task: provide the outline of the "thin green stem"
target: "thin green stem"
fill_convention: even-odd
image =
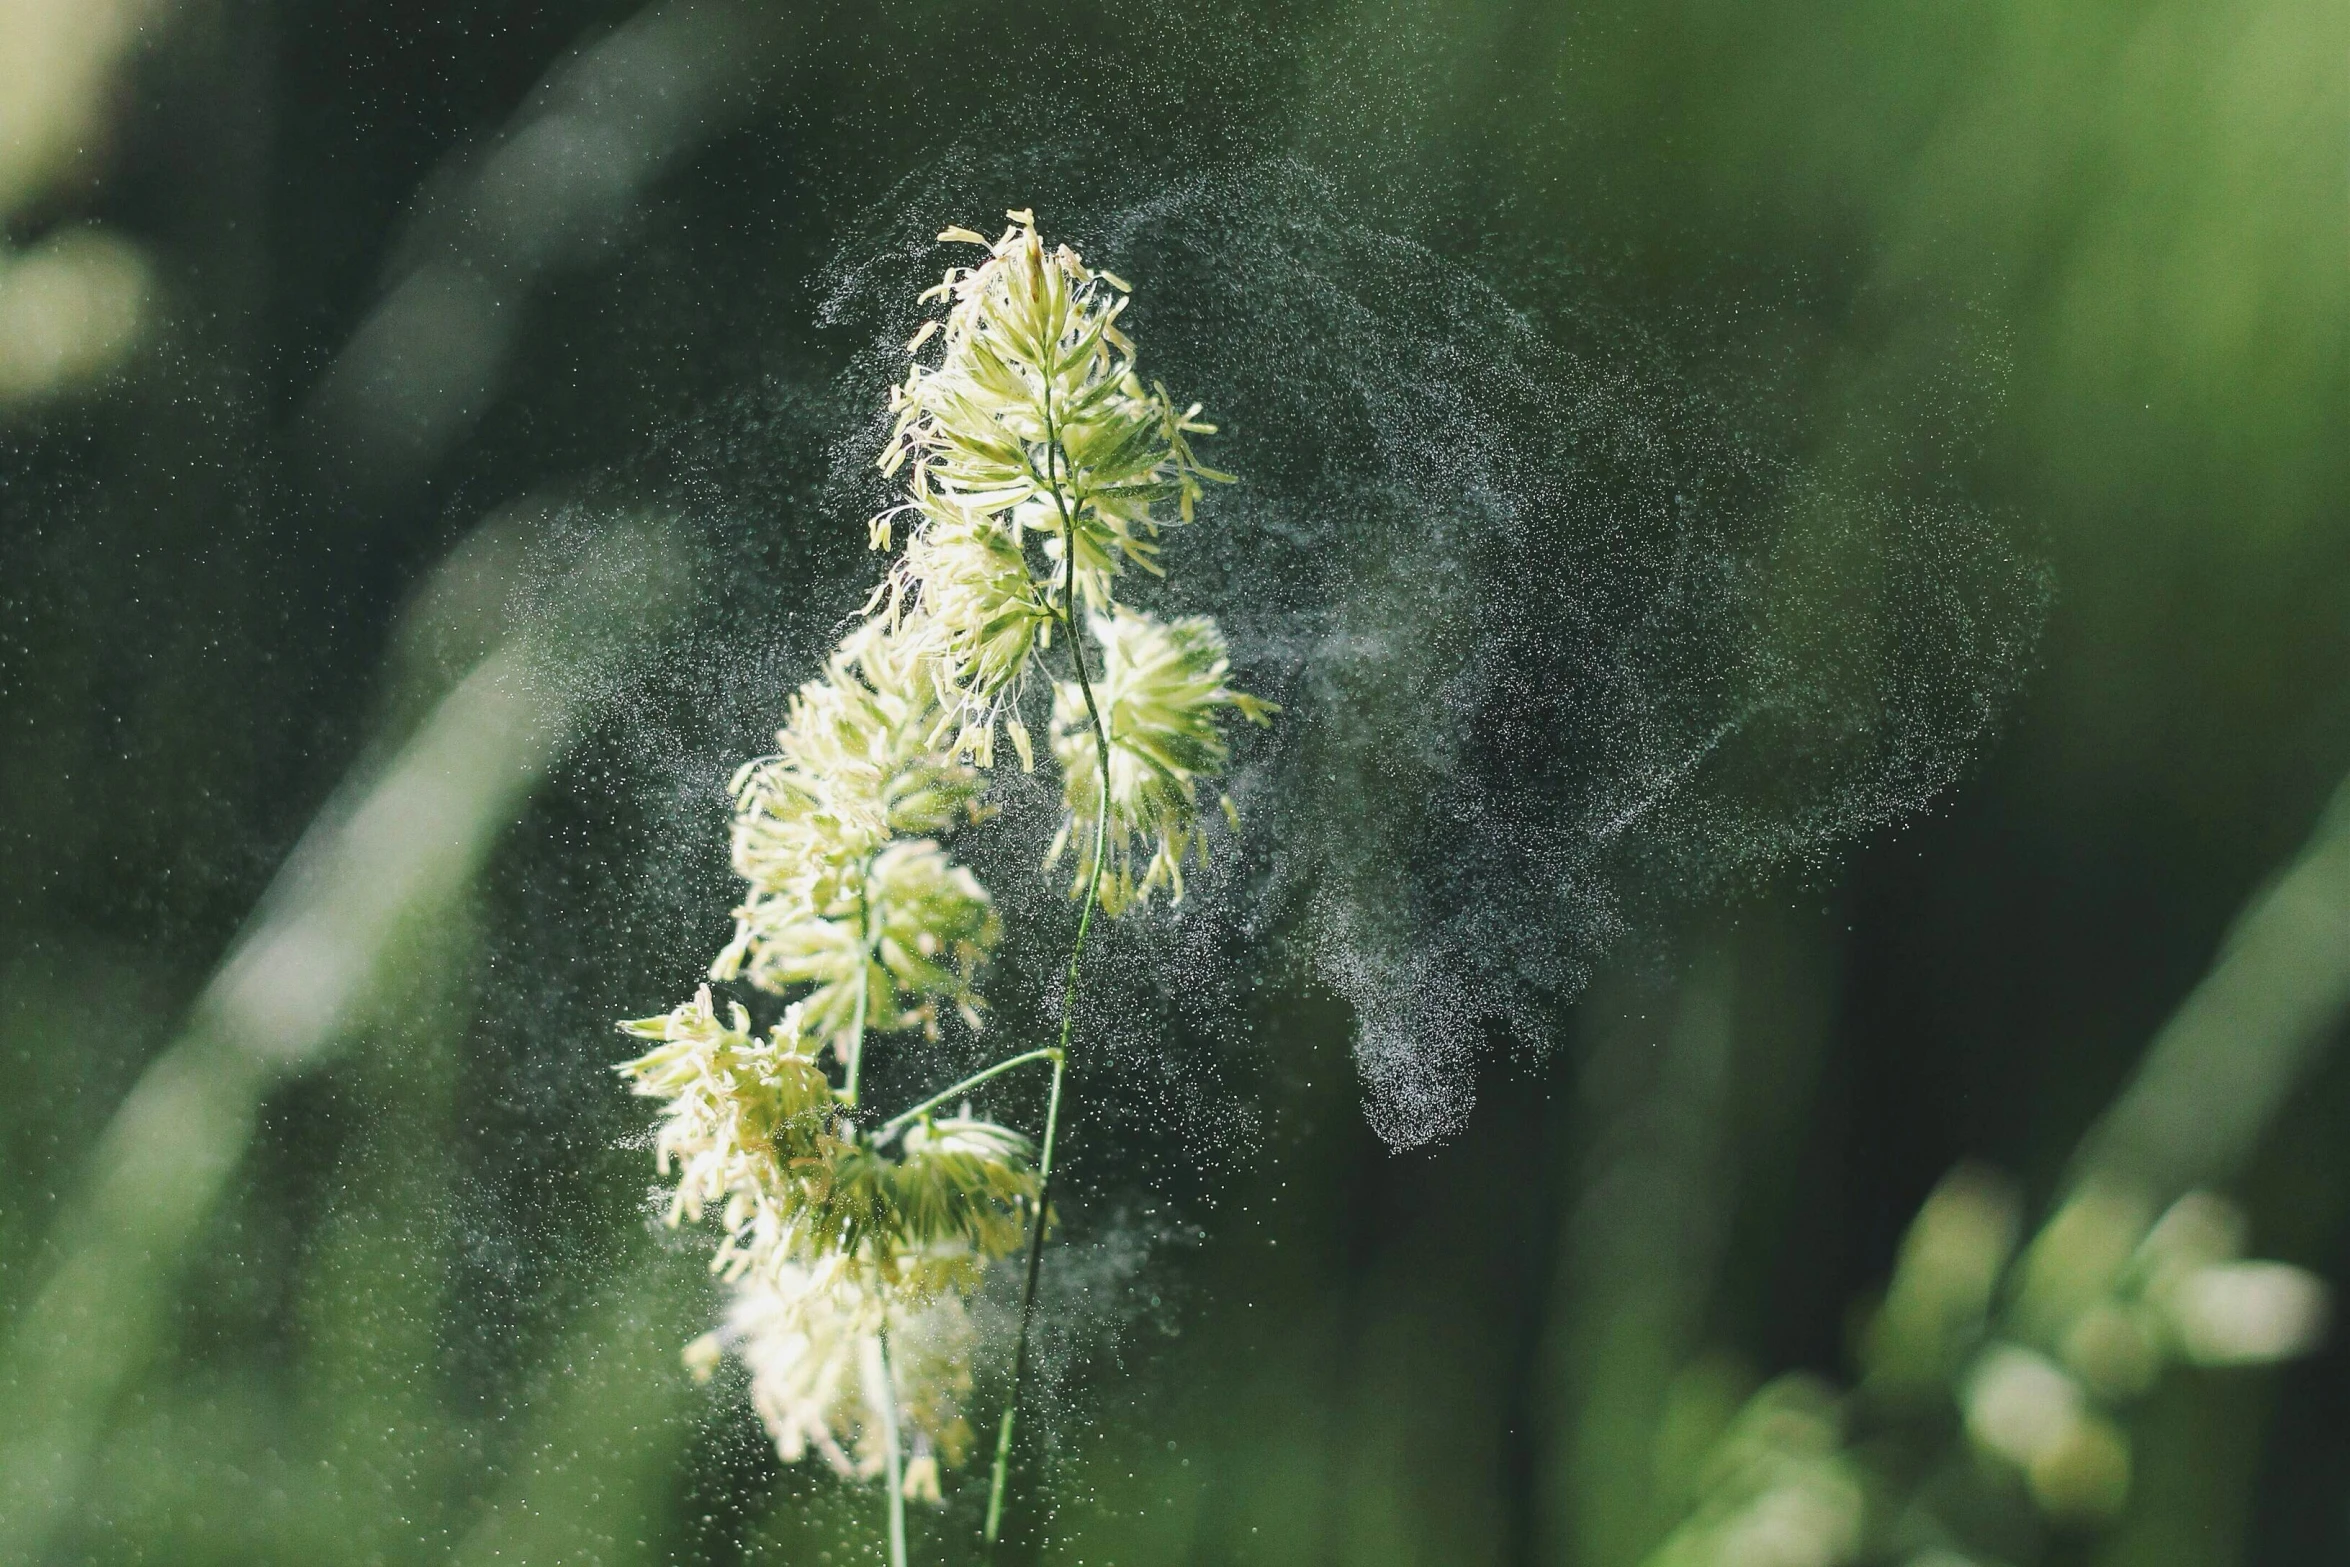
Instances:
[[[886,1452],[885,1479],[888,1497],[888,1541],[890,1567],[907,1567],[905,1504],[896,1388],[889,1358],[887,1333],[885,1328],[878,1337],[881,1385],[879,1398]]]
[[[1059,479],[1061,454],[1048,379],[1045,383],[1043,407],[1046,432],[1046,480],[1062,523],[1065,571],[1061,617],[1068,634],[1073,667],[1096,742],[1099,779],[1095,844],[1080,921],[1068,969],[1061,1045],[1066,1050],[1073,1021],[1080,962],[1106,858],[1111,753],[1110,738],[1094,693],[1076,617],[1077,522]]]
[[[1010,1453],[1015,1429],[1019,1389],[1024,1373],[1051,1194],[1057,1126],[1065,1069],[1065,1053],[1053,1051],[1054,1071],[1039,1164],[1039,1187],[1027,1258],[1019,1331],[1012,1374],[1011,1392],[1001,1420],[992,1470],[984,1537],[990,1561],[999,1535],[1006,1492]]]
[[[991,1563],[999,1536],[1011,1453],[1031,1332],[1052,1181],[1052,1161],[1066,1060],[1078,1009],[1082,957],[1106,861],[1111,753],[1108,733],[1091,684],[1082,637],[1076,623],[1077,523],[1058,478],[1060,451],[1047,380],[1045,390],[1047,484],[1062,522],[1065,568],[1061,617],[1068,634],[1073,666],[1096,741],[1099,779],[1095,841],[1064,987],[1063,1019],[1040,1162],[1039,1192],[1032,1224],[1011,1383],[999,1430],[984,1532],[985,1556]]]
[[[990,1080],[1020,1066],[1041,1060],[1061,1060],[1063,1052],[1055,1047],[1041,1047],[998,1062],[935,1094],[887,1121],[875,1133],[875,1142],[883,1141],[941,1105],[984,1084]]]

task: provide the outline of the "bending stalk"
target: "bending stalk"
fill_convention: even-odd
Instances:
[[[999,1534],[1007,1486],[1009,1459],[1015,1428],[1019,1389],[1024,1373],[1052,1184],[1054,1148],[1065,1066],[1065,1053],[1053,1051],[1054,1071],[1045,1130],[1040,1150],[1038,1199],[1028,1253],[1011,1388],[1000,1426],[992,1470],[984,1539],[990,1560]]]
[[[1061,518],[1065,569],[1061,618],[1069,640],[1074,669],[1097,745],[1099,785],[1095,839],[1080,916],[1065,979],[1062,1027],[1040,1161],[1039,1192],[1030,1241],[1010,1390],[999,1430],[984,1535],[987,1556],[991,1561],[999,1534],[1021,1388],[1030,1337],[1052,1181],[1052,1158],[1063,1077],[1079,1001],[1081,962],[1106,860],[1111,755],[1109,737],[1090,682],[1081,633],[1076,624],[1076,524],[1057,478],[1058,437],[1051,410],[1049,384],[1046,394],[1047,484]]]
[[[1000,1061],[931,1096],[886,1122],[875,1133],[875,1143],[883,1142],[939,1106],[984,1084],[994,1078],[1022,1065],[1041,1060],[1052,1060],[1058,1063],[1063,1057],[1063,1051],[1055,1047],[1042,1047]]]

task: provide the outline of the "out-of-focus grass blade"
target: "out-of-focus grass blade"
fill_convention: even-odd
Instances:
[[[2127,1089],[2085,1143],[2078,1161],[2079,1171],[2119,1178],[2161,1204],[2192,1188],[2224,1186],[2237,1174],[2289,1093],[2324,1056],[2350,1009],[2350,783],[2344,783],[2302,851],[2239,915],[2214,966],[2161,1030]]]
[[[243,1157],[263,1095],[282,1078],[316,1063],[402,989],[383,985],[385,961],[407,933],[442,916],[460,897],[518,808],[574,734],[601,676],[678,602],[682,578],[675,548],[657,527],[620,527],[567,576],[540,616],[479,661],[380,770],[361,768],[307,832],[221,968],[196,1001],[183,1034],[145,1072],[94,1149],[80,1201],[61,1222],[60,1263],[23,1310],[0,1369],[0,1562],[32,1562],[67,1507],[118,1394],[149,1358],[187,1247]]]

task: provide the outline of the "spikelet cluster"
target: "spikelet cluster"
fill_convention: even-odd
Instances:
[[[898,615],[919,613],[921,634],[935,654],[942,702],[956,711],[956,752],[989,766],[1000,720],[1027,768],[1035,760],[1018,701],[1034,655],[1050,646],[1056,625],[1075,641],[1081,613],[1104,661],[1120,656],[1105,627],[1136,649],[1144,626],[1187,648],[1201,633],[1162,625],[1116,601],[1126,567],[1163,576],[1158,556],[1164,528],[1192,521],[1206,482],[1230,478],[1198,462],[1190,437],[1214,432],[1196,403],[1179,408],[1162,385],[1141,380],[1133,343],[1119,327],[1131,290],[1115,275],[1090,269],[1069,246],[1046,248],[1028,212],[1014,212],[1005,233],[992,244],[968,229],[949,229],[942,238],[985,247],[979,264],[951,269],[923,298],[946,304],[945,316],[926,322],[908,347],[917,355],[892,397],[896,420],[881,466],[906,476],[907,497],[871,524],[874,545],[887,548],[902,521],[911,532],[878,599]],[[1213,732],[1222,709],[1242,705],[1217,679],[1206,686],[1164,686],[1149,694],[1185,729],[1206,729],[1218,764],[1225,752]],[[1162,885],[1179,894],[1180,878],[1162,872],[1157,879],[1105,876],[1104,911],[1115,912]],[[1161,826],[1196,813],[1167,807],[1156,813]],[[1244,710],[1261,719],[1272,710],[1251,700]],[[940,344],[935,362],[921,356],[934,337]],[[1186,809],[1197,806],[1191,790],[1177,789]]]
[[[1104,913],[1119,915],[1163,889],[1179,900],[1185,856],[1201,853],[1200,790],[1227,762],[1226,715],[1267,722],[1273,709],[1230,686],[1223,636],[1205,616],[1162,622],[1117,601],[1129,565],[1156,576],[1162,530],[1191,520],[1207,480],[1189,442],[1214,428],[1136,373],[1124,282],[1039,239],[1031,215],[1020,211],[997,242],[957,228],[942,236],[986,251],[922,296],[947,308],[916,336],[881,466],[904,481],[904,499],[869,525],[874,547],[905,546],[821,674],[793,695],[774,750],[733,777],[732,859],[746,889],[711,980],[746,984],[789,1003],[763,1035],[739,1003],[721,1010],[709,987],[669,1013],[620,1025],[652,1048],[618,1069],[637,1093],[663,1102],[654,1148],[668,1224],[711,1222],[719,1237],[712,1266],[735,1291],[726,1325],[689,1348],[688,1363],[705,1376],[729,1350],[750,1370],[753,1400],[787,1462],[815,1455],[848,1476],[879,1473],[888,1428],[912,1433],[907,1494],[937,1497],[939,1465],[963,1456],[974,1331],[964,1302],[990,1263],[1014,1253],[1041,1217],[1040,1182],[1026,1137],[969,1113],[900,1117],[875,1132],[858,1119],[862,1056],[872,1038],[916,1028],[934,1034],[949,1011],[980,1028],[979,976],[1001,933],[992,898],[948,848],[954,833],[984,820],[999,733],[1029,770],[1037,758],[1021,708],[1042,659],[1066,663],[1049,685],[1050,758],[1062,768],[1068,809],[1047,862],[1074,847]]]
[[[665,1215],[672,1226],[718,1213],[722,1238],[712,1267],[726,1276],[739,1278],[757,1260],[782,1254],[792,1213],[785,1199],[795,1172],[824,1157],[839,1109],[832,1084],[803,1041],[797,1005],[766,1037],[754,1036],[747,1012],[737,1004],[721,1019],[706,985],[693,1000],[662,1016],[623,1023],[625,1033],[658,1042],[651,1051],[619,1068],[638,1094],[665,1101],[655,1145],[657,1171],[676,1177]]]
[[[1088,708],[1086,691],[1073,681],[1055,682],[1050,744],[1064,775],[1065,820],[1047,856],[1048,867],[1074,841],[1087,847],[1096,839],[1105,800],[1108,816],[1100,897],[1104,911],[1116,915],[1164,886],[1176,901],[1183,895],[1182,861],[1195,846],[1204,861],[1206,845],[1198,830],[1200,780],[1220,772],[1230,753],[1217,721],[1227,709],[1259,725],[1270,722],[1272,707],[1227,685],[1228,659],[1223,638],[1213,619],[1199,615],[1164,623],[1116,605],[1109,614],[1089,617],[1088,625],[1103,657]],[[1106,732],[1106,747],[1093,724],[1096,711]],[[1103,789],[1103,751],[1108,757],[1107,790]],[[1083,870],[1072,895],[1082,890]]]
[[[657,1169],[676,1181],[664,1207],[670,1225],[714,1219],[720,1239],[711,1267],[732,1285],[734,1303],[725,1328],[687,1348],[687,1365],[707,1377],[722,1348],[733,1348],[751,1373],[754,1403],[788,1462],[816,1452],[845,1475],[878,1473],[879,1400],[890,1396],[915,1445],[907,1495],[936,1500],[938,1461],[958,1462],[970,1438],[958,1401],[970,1384],[971,1331],[963,1299],[987,1264],[1017,1250],[1038,1195],[1029,1142],[1015,1131],[968,1115],[920,1119],[891,1150],[856,1126],[803,1032],[804,1004],[794,1004],[775,1028],[758,1036],[740,1005],[721,1016],[705,986],[694,1000],[665,1015],[621,1025],[656,1047],[620,1068],[637,1093],[665,1101],[655,1145]]]
[[[935,1026],[941,1001],[978,1023],[973,977],[1000,932],[989,896],[968,871],[952,863],[934,837],[977,815],[985,785],[977,771],[938,749],[940,707],[915,636],[876,621],[852,631],[829,661],[827,673],[795,694],[776,754],[745,765],[734,777],[733,861],[747,888],[732,940],[712,965],[712,976],[783,994],[806,985],[807,1028],[847,1066],[866,1033]]]
[[[788,1264],[737,1286],[725,1324],[687,1349],[688,1365],[705,1380],[728,1349],[738,1355],[750,1377],[750,1399],[787,1463],[815,1456],[844,1477],[873,1479],[885,1468],[883,1437],[892,1416],[913,1438],[902,1485],[909,1500],[940,1501],[940,1463],[961,1464],[972,1444],[972,1429],[964,1408],[972,1386],[971,1359],[978,1335],[960,1294],[949,1289],[922,1294],[877,1287],[872,1280],[835,1267]]]

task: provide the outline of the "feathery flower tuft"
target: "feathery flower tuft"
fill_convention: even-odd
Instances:
[[[1000,935],[1000,924],[985,888],[929,839],[894,841],[856,868],[828,904],[813,906],[776,899],[745,907],[740,935],[712,972],[722,979],[739,970],[754,984],[777,993],[805,984],[805,1027],[848,1066],[858,1052],[860,1031],[936,1030],[939,1002],[951,1003],[974,1028],[979,1022],[975,972]]]
[[[768,1038],[754,1037],[740,1005],[722,1021],[705,985],[693,1001],[664,1016],[621,1024],[624,1032],[661,1042],[657,1049],[617,1069],[640,1095],[668,1100],[656,1140],[657,1170],[678,1180],[665,1217],[672,1227],[718,1211],[722,1238],[712,1269],[735,1280],[816,1262],[924,1295],[970,1282],[979,1264],[1017,1249],[1038,1193],[1027,1138],[971,1115],[919,1121],[906,1132],[900,1156],[892,1158],[849,1123],[813,1052],[802,1045],[803,1007],[795,1004]]]
[[[892,1280],[928,1292],[977,1262],[1005,1256],[1018,1248],[1039,1184],[1030,1166],[1028,1140],[998,1125],[966,1117],[917,1127],[907,1133],[902,1158],[893,1159],[872,1143],[848,1141],[810,1179],[801,1201],[804,1228],[827,1246]]]
[[[998,715],[1017,694],[1031,655],[1049,641],[1054,616],[1048,602],[1049,585],[1034,580],[1024,547],[1011,531],[991,519],[966,515],[933,517],[916,532],[880,593],[890,601],[893,614],[918,595],[915,636],[936,659],[935,674],[943,698],[953,707],[959,727],[951,749],[957,755],[971,755],[981,768],[993,766],[993,741]],[[1015,715],[1011,729],[1028,767],[1024,733]]]
[[[1161,385],[1145,386],[1134,371],[1134,347],[1117,324],[1129,301],[1123,280],[1088,268],[1069,246],[1046,250],[1028,212],[1013,212],[1011,225],[977,266],[951,269],[923,298],[947,303],[945,320],[928,322],[908,347],[917,352],[935,335],[941,342],[936,365],[916,361],[891,399],[898,418],[880,464],[890,474],[910,466],[907,501],[872,524],[874,546],[887,547],[898,511],[915,513],[918,532],[893,575],[894,600],[918,599],[949,638],[948,667],[973,712],[992,715],[995,698],[1021,671],[1046,607],[1067,611],[1060,584],[1073,548],[1078,597],[1091,609],[1109,606],[1114,577],[1130,562],[1156,574],[1157,537],[1164,525],[1191,521],[1204,481],[1229,478],[1197,462],[1188,438],[1213,431],[1196,404],[1179,410]],[[1026,550],[1032,533],[1042,541],[1046,570],[1032,576]],[[951,229],[941,238],[984,244],[967,230]]]
[[[801,1037],[801,1011],[796,1005],[764,1040],[751,1035],[749,1016],[739,1004],[721,1021],[705,984],[694,1000],[663,1016],[621,1023],[622,1032],[660,1042],[657,1048],[616,1068],[637,1094],[667,1100],[655,1145],[657,1171],[678,1176],[665,1218],[673,1227],[718,1208],[724,1234],[712,1270],[737,1275],[780,1244],[789,1221],[786,1170],[823,1153],[837,1104],[831,1085]]]
[[[935,1026],[938,1002],[947,1000],[977,1025],[976,971],[1000,932],[987,892],[930,839],[902,835],[940,832],[980,812],[982,776],[934,745],[942,714],[916,629],[870,623],[850,635],[831,659],[826,678],[801,687],[774,756],[745,766],[735,777],[734,863],[749,885],[734,938],[711,966],[714,979],[738,978],[777,993],[808,984],[806,1027],[847,1065],[865,1031]]]
[[[1117,606],[1108,616],[1090,616],[1089,627],[1102,652],[1102,670],[1094,682],[1094,699],[1107,732],[1110,759],[1108,853],[1101,885],[1102,909],[1115,916],[1165,885],[1176,902],[1183,896],[1181,861],[1198,838],[1198,780],[1218,773],[1230,754],[1218,722],[1225,708],[1261,725],[1279,709],[1227,686],[1228,660],[1221,632],[1207,616],[1165,622]],[[1074,681],[1055,686],[1051,745],[1064,774],[1066,815],[1046,860],[1049,867],[1074,842],[1083,856],[1094,835],[1101,797],[1100,752],[1082,690]],[[1083,870],[1072,894],[1083,892]]]
[[[941,715],[921,633],[872,622],[852,632],[830,658],[825,678],[809,682],[793,697],[787,724],[777,735],[778,753],[740,768],[730,788],[738,804],[732,844],[736,871],[750,884],[752,903],[771,898],[818,905],[836,898],[848,871],[895,835],[935,835],[969,815],[985,788],[975,771],[940,753],[935,742]]]
[[[787,1464],[814,1454],[841,1476],[874,1479],[886,1466],[887,1398],[914,1439],[915,1459],[905,1475],[907,1499],[938,1502],[937,1460],[960,1464],[973,1440],[962,1406],[973,1388],[970,1360],[977,1334],[959,1296],[951,1292],[915,1297],[836,1269],[790,1265],[739,1286],[725,1325],[714,1338],[733,1349],[750,1373],[752,1402]]]
[[[906,501],[871,522],[873,546],[888,548],[897,515],[912,514],[912,536],[823,673],[794,696],[775,752],[735,775],[732,862],[748,888],[710,975],[796,998],[769,1038],[755,1038],[742,1006],[720,1018],[708,987],[673,1013],[620,1026],[657,1047],[620,1068],[637,1093],[667,1101],[656,1146],[672,1226],[716,1212],[723,1234],[713,1264],[737,1289],[727,1326],[687,1348],[688,1367],[706,1377],[728,1347],[750,1368],[754,1400],[787,1462],[816,1452],[843,1475],[872,1476],[888,1466],[893,1427],[913,1440],[902,1495],[936,1501],[940,1466],[964,1455],[973,1330],[963,1304],[988,1265],[1028,1247],[1033,1292],[1068,1042],[1010,1057],[870,1132],[855,1119],[867,1036],[919,1027],[934,1035],[946,1004],[978,1027],[977,973],[1001,934],[990,894],[941,845],[951,830],[982,819],[999,726],[1028,770],[1036,758],[1019,710],[1036,657],[1064,634],[1073,681],[1055,686],[1050,750],[1064,770],[1070,811],[1047,863],[1106,818],[1099,906],[1114,915],[1164,886],[1181,898],[1181,860],[1197,836],[1197,784],[1224,766],[1223,711],[1266,723],[1273,708],[1229,687],[1223,638],[1205,616],[1163,623],[1116,604],[1112,590],[1128,564],[1156,575],[1160,530],[1191,519],[1204,482],[1227,478],[1197,463],[1188,439],[1213,428],[1135,374],[1133,346],[1119,328],[1128,286],[1062,247],[1048,252],[1023,211],[998,242],[958,229],[941,237],[988,251],[923,296],[948,306],[908,347],[940,338],[936,363],[915,362],[891,399],[897,420],[881,466],[906,473]],[[1050,1060],[1055,1074],[1041,1157],[1021,1135],[988,1120],[930,1111],[1012,1067]],[[1085,695],[1088,638],[1099,647],[1099,737]],[[1070,957],[1068,994],[1074,999],[1089,908]],[[825,1051],[846,1073],[836,1090],[819,1058]]]

